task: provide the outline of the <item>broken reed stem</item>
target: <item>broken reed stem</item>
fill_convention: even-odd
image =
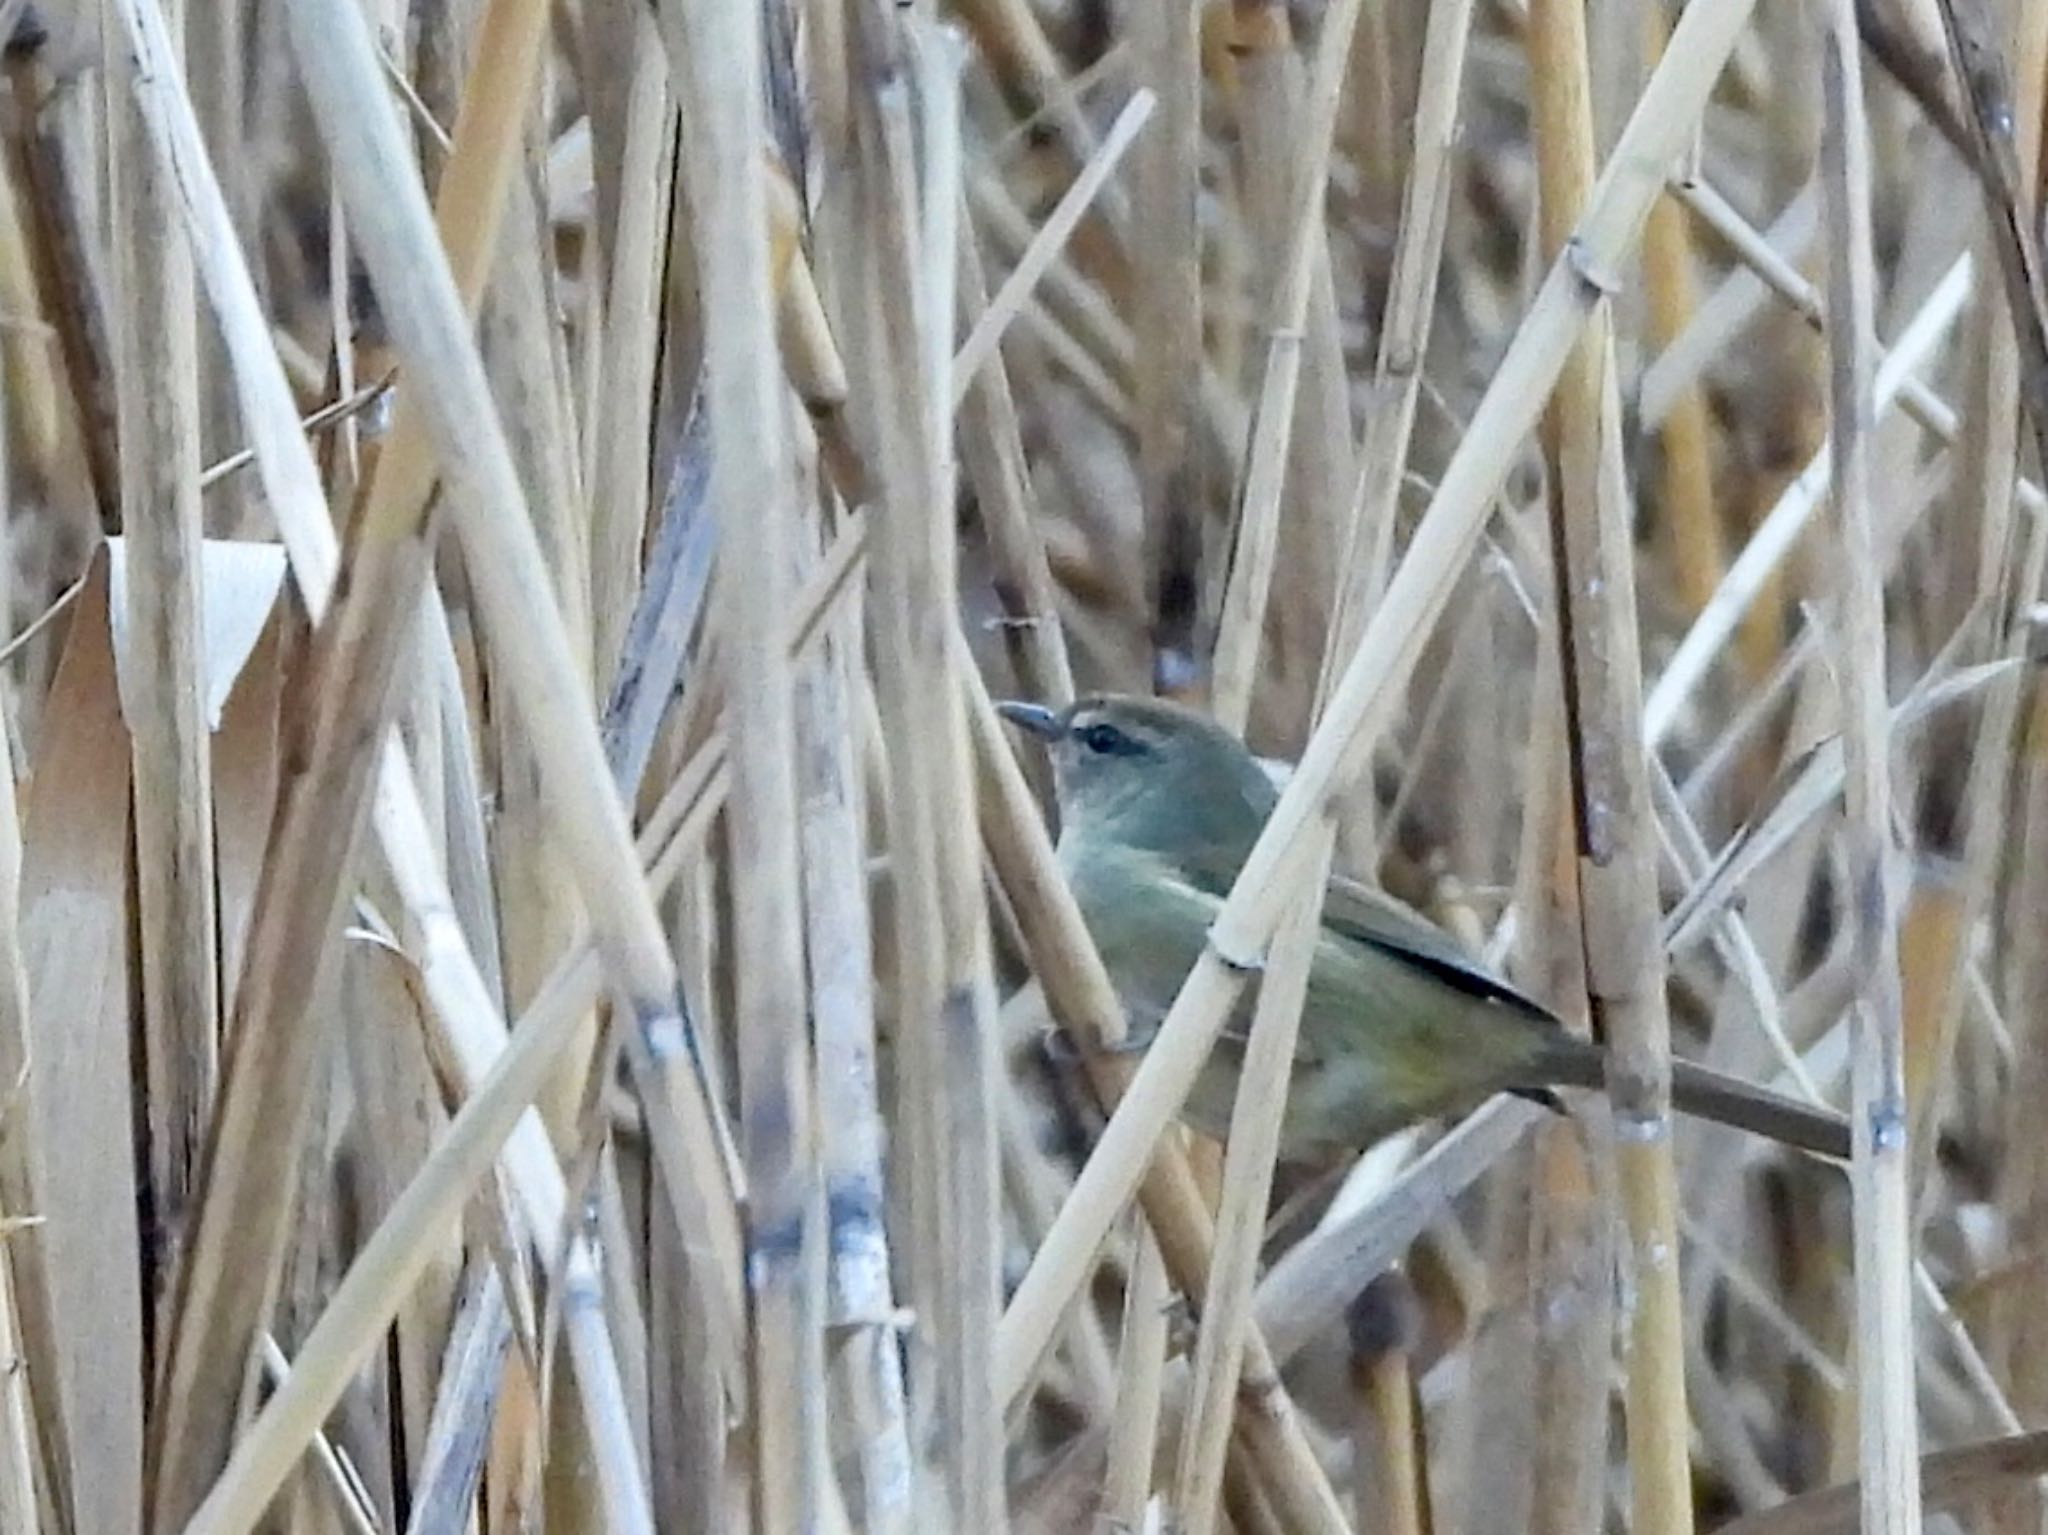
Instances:
[[[1670,1043],[1657,905],[1657,839],[1642,741],[1642,693],[1627,485],[1623,476],[1611,309],[1597,308],[1559,380],[1545,425],[1555,609],[1563,645],[1587,1012],[1610,1054],[1608,1088],[1615,1115],[1615,1154],[1626,1233],[1620,1262],[1633,1298],[1627,1359],[1626,1423],[1634,1526],[1682,1535],[1692,1529],[1693,1507],[1678,1264],[1677,1184],[1671,1144]],[[1579,0],[1539,0],[1531,6],[1529,38],[1543,238],[1546,254],[1565,253],[1571,224],[1587,201],[1595,157],[1584,12]]]
[[[1826,110],[1822,160],[1829,207],[1829,340],[1834,498],[1844,574],[1837,623],[1846,777],[1847,914],[1855,959],[1856,992],[1851,1040],[1857,1387],[1863,1527],[1874,1535],[1916,1535],[1921,1526],[1911,1269],[1912,1261],[1899,962],[1891,875],[1891,795],[1882,574],[1874,539],[1869,453],[1876,417],[1873,397],[1875,276],[1870,243],[1870,158],[1857,27],[1852,0],[1836,0],[1822,41]]]

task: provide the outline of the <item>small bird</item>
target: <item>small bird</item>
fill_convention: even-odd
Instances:
[[[1605,1050],[1566,1032],[1553,1014],[1474,963],[1442,930],[1399,902],[1352,880],[1331,878],[1299,1032],[1280,1144],[1282,1158],[1309,1162],[1363,1147],[1416,1122],[1472,1106],[1504,1090],[1556,1105],[1550,1087],[1602,1088],[1606,1079]],[[1060,711],[1017,701],[998,705],[1002,716],[1047,744],[1061,817],[1059,861],[1127,1013],[1134,1049],[1150,1041],[1177,995],[1279,794],[1260,761],[1218,723],[1184,706],[1156,699],[1098,694]],[[1847,1120],[1687,1062],[1673,1062],[1673,1101],[1679,1110],[1831,1157],[1849,1156]],[[1199,1130],[1220,1138],[1229,1126],[1251,1013],[1249,997],[1240,1003],[1190,1096],[1183,1116]]]

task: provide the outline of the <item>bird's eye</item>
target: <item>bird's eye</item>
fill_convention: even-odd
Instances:
[[[1113,725],[1098,721],[1078,731],[1079,739],[1091,752],[1103,755],[1127,755],[1142,749],[1137,742]]]

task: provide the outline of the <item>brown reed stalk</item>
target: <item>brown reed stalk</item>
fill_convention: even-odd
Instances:
[[[0,1249],[0,1323],[20,1365],[0,1406],[0,1426],[10,1469],[8,1498],[24,1530],[68,1529],[73,1505],[69,1444],[57,1385],[57,1325],[50,1308],[48,1263],[41,1245],[18,1234]],[[21,829],[11,754],[0,763],[0,891],[0,1073],[17,1084],[27,1081],[30,1034],[29,999],[20,932]],[[0,1135],[0,1219],[22,1220],[33,1212],[41,1183],[36,1136],[18,1134]]]
[[[788,400],[776,361],[767,210],[759,167],[767,147],[760,107],[762,66],[757,17],[747,6],[720,6],[699,15],[693,37],[690,101],[692,194],[701,218],[721,232],[701,253],[713,483],[726,550],[747,554],[725,565],[719,596],[728,667],[733,816],[728,821],[739,949],[735,956],[742,1144],[747,1171],[753,1391],[750,1433],[757,1521],[765,1532],[792,1532],[814,1528],[823,1499],[822,1254],[816,1202],[820,1187],[811,1059],[803,1025],[801,907],[794,769],[794,675],[780,629],[800,536],[780,421]]]
[[[544,1181],[519,1175],[520,1159],[553,1161],[536,1116],[526,1112],[536,1091],[597,996],[603,976],[594,944],[585,939],[564,956],[503,1047],[487,1059],[479,1055],[467,1098],[443,1137],[362,1249],[299,1351],[289,1383],[264,1405],[191,1528],[240,1533],[252,1525],[399,1305],[433,1250],[431,1236],[452,1221],[509,1136],[515,1187],[525,1193]],[[683,856],[696,851],[730,784],[722,732],[704,745],[676,777],[648,820],[641,847],[651,860],[647,879],[653,893],[663,892],[678,877]],[[824,581],[814,582],[800,602],[786,642],[805,644],[826,605],[843,589],[844,572],[827,559]],[[559,1202],[551,1219],[529,1194],[529,1219],[535,1227],[560,1225]],[[577,1359],[579,1371],[612,1369],[594,1355]],[[495,1045],[471,1032],[457,1035],[456,1054],[468,1051],[467,1039]],[[563,1188],[558,1167],[551,1186]],[[568,1261],[583,1261],[571,1245]]]
[[[1982,451],[1965,454],[1968,491],[1982,498],[1976,541],[1958,540],[1975,557],[1967,576],[1968,616],[1982,613],[1985,638],[1972,649],[2010,658],[2027,654],[2032,633],[2027,598],[2038,593],[2048,561],[2048,542],[2039,526],[2015,523],[2022,404],[2036,421],[2044,405],[2037,383],[2022,396],[2022,368],[2040,346],[2041,311],[2028,314],[2011,282],[2012,269],[2038,259],[2038,248],[2021,233],[2002,234],[1995,225],[1990,237],[2008,277],[2009,306],[1991,306],[1979,369],[1982,391],[1975,423]],[[1951,947],[1929,960],[1930,1066],[1922,1094],[1911,1101],[1916,1188],[1923,1186],[1952,1076],[1963,1011],[1969,957],[1967,935],[1975,930],[1990,904],[2023,703],[2025,681],[2016,671],[1991,685],[1965,772],[1937,774],[1929,798],[1945,789],[1960,796],[1953,836],[1961,845],[1963,866]],[[1987,180],[1987,193],[2004,180],[2023,201],[2010,226],[2022,231],[2039,183],[2044,93],[2048,84],[2048,6],[2024,6],[2016,19],[2019,62],[2015,127],[2000,148],[2016,162],[2016,177]]]
[[[878,488],[870,613],[881,729],[887,752],[887,818],[897,929],[897,1101],[908,1195],[909,1301],[928,1325],[911,1355],[911,1394],[934,1403],[919,1516],[993,1530],[1003,1523],[1000,1432],[992,1349],[996,1291],[992,1024],[994,1001],[974,836],[974,801],[948,608],[955,583],[952,526],[938,509],[951,506],[952,333],[957,265],[952,226],[960,193],[952,72],[939,39],[864,8],[855,12],[850,46],[866,83],[853,102],[857,147],[855,191],[867,237],[857,259],[857,339],[848,350],[857,403],[866,411]],[[914,80],[923,112],[924,181],[914,182],[910,89]]]
[[[1191,1416],[1183,1428],[1175,1487],[1176,1514],[1192,1535],[1214,1528],[1259,1252],[1303,1002],[1321,923],[1321,898],[1335,847],[1332,827],[1311,859],[1321,867],[1304,877],[1302,897],[1279,931],[1261,983],[1246,1060],[1233,1109],[1218,1211],[1218,1227],[1197,1342]],[[1250,688],[1271,580],[1279,514],[1315,257],[1315,243],[1343,77],[1359,7],[1347,2],[1326,16],[1301,148],[1291,177],[1295,200],[1286,238],[1239,533],[1215,664],[1213,703],[1223,724],[1241,733],[1250,710]]]
[[[1113,1528],[1137,1529],[1141,1525],[1151,1504],[1168,1332],[1168,1284],[1163,1258],[1141,1215],[1134,1223],[1135,1248],[1125,1295],[1122,1332],[1119,1339],[1117,1393],[1108,1436],[1100,1517]]]
[[[247,978],[239,989],[219,1110],[208,1146],[204,1184],[179,1289],[163,1379],[153,1490],[157,1522],[175,1524],[193,1507],[226,1450],[248,1330],[266,1310],[290,1195],[291,1156],[258,1152],[270,1135],[293,1145],[310,1081],[309,971],[319,974],[369,785],[388,688],[424,588],[424,552],[402,495],[398,514],[367,517],[359,524],[353,601],[337,605],[312,665],[335,681],[316,691],[320,711],[306,723],[307,773],[286,793],[299,808],[266,866],[273,899],[261,902]],[[503,172],[479,205],[480,225],[467,235],[484,249],[502,198]],[[358,735],[364,744],[353,752],[328,748],[338,732]],[[385,467],[395,475],[420,460],[401,452]],[[260,1034],[241,1022],[253,1015],[267,1020]],[[238,1051],[248,1060],[238,1076],[232,1064]]]
[[[1144,512],[1146,578],[1155,685],[1172,692],[1193,682],[1195,628],[1199,618],[1203,528],[1210,496],[1201,451],[1200,374],[1204,317],[1198,201],[1201,189],[1201,67],[1198,19],[1193,6],[1141,7],[1130,14],[1137,78],[1158,97],[1161,118],[1136,160],[1131,252],[1136,302],[1131,324],[1137,359],[1135,389],[1140,490]]]
[[[1725,564],[1724,540],[1715,498],[1710,422],[1705,391],[1696,384],[1676,395],[1660,428],[1658,496],[1671,555],[1671,572],[1684,612],[1697,612],[1711,595]],[[1661,351],[1673,344],[1696,311],[1694,257],[1683,209],[1668,195],[1654,207],[1644,238],[1644,279],[1648,306],[1644,340]],[[1662,3],[1642,7],[1646,55],[1653,62],[1662,55],[1669,27]]]
[[[1597,310],[1559,380],[1549,420],[1550,517],[1573,799],[1588,1018],[1610,1053],[1608,1087],[1615,1120],[1615,1168],[1627,1230],[1620,1263],[1633,1295],[1627,1356],[1627,1433],[1633,1518],[1639,1526],[1683,1532],[1692,1529],[1690,1446],[1679,1294],[1676,1176],[1671,1143],[1670,1030],[1655,912],[1657,845],[1642,739],[1642,686],[1635,617],[1635,581],[1619,443],[1611,311]],[[1583,11],[1569,0],[1531,7],[1544,246],[1563,254],[1571,221],[1585,205],[1593,173],[1592,118]]]
[[[1891,807],[1882,586],[1872,530],[1867,439],[1875,419],[1872,392],[1875,277],[1870,248],[1869,153],[1854,10],[1847,2],[1835,6],[1822,45],[1828,121],[1823,136],[1823,167],[1830,212],[1829,323],[1834,500],[1844,565],[1838,624],[1846,773],[1845,842],[1858,987],[1853,1043],[1854,1194],[1857,1366],[1863,1523],[1871,1531],[1917,1532],[1921,1527],[1911,1289],[1912,1237],[1908,1212],[1906,1122],[1898,943],[1891,880]]]
[[[1359,6],[1346,2],[1326,17],[1295,156],[1287,167],[1284,233],[1273,249],[1277,265],[1254,429],[1247,456],[1243,497],[1213,663],[1212,704],[1220,721],[1241,735],[1250,712],[1253,674],[1256,670],[1278,546],[1280,512],[1300,378],[1332,144]],[[1312,516],[1319,510],[1316,485],[1299,488]]]
[[[151,1305],[159,1308],[175,1265],[217,1073],[220,987],[216,964],[210,745],[201,654],[199,395],[194,281],[190,251],[176,229],[175,200],[131,92],[133,64],[110,28],[107,64],[119,320],[112,328],[121,450],[119,461],[131,649],[127,713],[132,745],[150,1173],[148,1195],[162,1243],[152,1256]],[[165,18],[174,30],[184,20],[181,6]]]

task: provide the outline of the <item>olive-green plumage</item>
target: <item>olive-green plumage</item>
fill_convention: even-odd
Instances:
[[[1123,1002],[1136,1044],[1148,1042],[1192,969],[1223,900],[1278,798],[1274,783],[1256,759],[1214,721],[1181,706],[1151,699],[1097,695],[1059,712],[1006,703],[1003,714],[1047,742],[1061,813],[1060,863]],[[1600,1048],[1566,1034],[1552,1015],[1479,967],[1440,930],[1393,898],[1337,877],[1327,888],[1323,925],[1304,1005],[1282,1136],[1282,1156],[1305,1160],[1364,1145],[1417,1121],[1472,1105],[1496,1091],[1601,1085],[1606,1061]],[[1845,1121],[1681,1062],[1673,1077],[1677,1107],[1831,1155],[1848,1155]],[[1251,1004],[1246,998],[1192,1092],[1185,1116],[1202,1131],[1221,1136],[1232,1112]]]

